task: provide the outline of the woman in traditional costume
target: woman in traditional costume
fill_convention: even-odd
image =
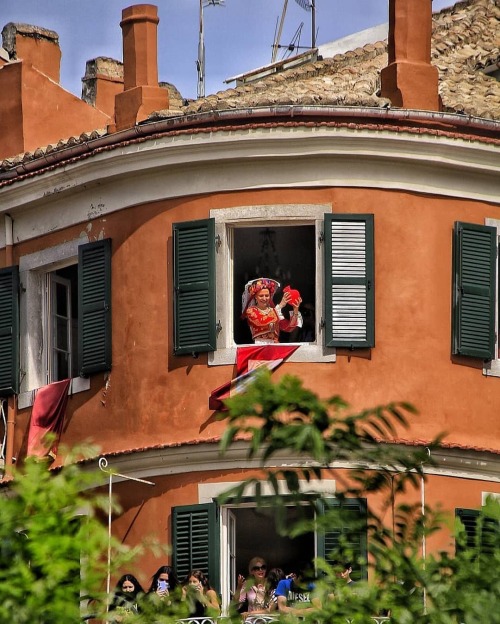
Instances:
[[[254,344],[271,344],[278,343],[280,331],[291,332],[297,327],[302,327],[302,317],[299,311],[299,306],[302,300],[298,292],[285,287],[281,302],[275,306],[273,298],[276,291],[280,286],[279,282],[269,278],[259,278],[250,281],[246,284],[242,299],[242,318],[247,319]],[[289,319],[285,318],[282,309],[288,304],[292,305],[292,313]]]

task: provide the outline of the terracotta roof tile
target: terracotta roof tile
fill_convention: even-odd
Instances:
[[[500,11],[497,0],[467,0],[433,15],[432,61],[440,72],[440,92],[445,110],[500,120],[500,83],[495,77],[486,75],[480,71],[500,58]],[[220,109],[220,103],[224,102],[228,108],[301,103],[348,104],[362,106],[387,106],[391,103],[377,96],[380,71],[387,63],[387,42],[376,42],[333,57],[267,76],[256,82],[217,93],[204,101],[191,102],[183,109],[186,114],[213,109]]]

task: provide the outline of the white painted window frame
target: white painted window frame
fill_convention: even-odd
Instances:
[[[483,368],[483,374],[486,376],[500,377],[500,357],[498,341],[499,331],[499,285],[500,270],[498,254],[498,250],[500,242],[500,220],[488,218],[485,221],[485,225],[495,227],[497,231],[497,243],[496,247],[497,251],[497,276],[495,286],[495,358],[489,362],[486,363]]]
[[[324,307],[323,294],[324,290],[323,247],[319,243],[323,230],[324,213],[331,212],[331,204],[282,204],[278,205],[265,205],[245,206],[228,209],[212,209],[209,216],[215,219],[216,251],[216,293],[232,293],[233,283],[233,259],[234,255],[233,232],[235,228],[250,227],[265,227],[293,225],[314,225],[316,245],[316,271],[315,275],[316,291],[315,307],[317,312],[316,340],[312,343],[299,343],[299,347],[288,360],[294,362],[336,362],[336,349],[324,347],[324,328],[320,322],[324,315]],[[226,365],[235,363],[237,348],[234,337],[232,306],[232,296],[217,296],[216,306],[217,338],[217,350],[208,353],[208,365]]]
[[[48,383],[48,337],[49,321],[46,294],[49,273],[78,262],[78,247],[88,242],[87,238],[78,238],[53,247],[41,250],[21,257],[19,263],[21,291],[20,296],[20,392],[17,406],[21,409],[32,406],[36,389],[42,387]],[[90,389],[90,379],[86,378],[76,377],[72,379],[69,392],[73,394]]]
[[[231,510],[235,505],[228,504],[221,506],[220,541],[221,548],[220,553],[220,561],[221,585],[224,589],[222,600],[222,610],[224,614],[228,608],[230,600],[230,586],[232,558],[231,548],[234,548],[235,539],[234,516]],[[220,483],[198,484],[198,503],[212,502],[221,494],[237,484],[233,482],[222,482]],[[314,480],[310,482],[303,480],[299,481],[300,490],[305,494],[312,492],[320,492],[325,496],[334,498],[336,491],[336,480],[327,479],[323,481]],[[263,483],[261,492],[263,496],[275,494],[269,483]],[[314,558],[318,556],[317,532],[315,530],[314,543]],[[257,507],[255,502],[238,503],[238,508],[245,507]],[[280,492],[287,493],[284,484]],[[250,490],[247,495],[252,496]]]

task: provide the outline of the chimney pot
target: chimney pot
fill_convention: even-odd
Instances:
[[[123,35],[124,83],[125,90],[140,86],[158,86],[157,47],[157,28],[159,21],[157,14],[157,7],[153,5],[142,4],[129,7],[122,11],[122,20],[120,24]]]
[[[169,99],[167,90],[161,88],[158,83],[157,42],[157,28],[159,21],[156,5],[141,4],[128,7],[122,11],[122,20],[120,24],[123,36],[123,67],[124,91],[115,96],[115,129],[120,130],[132,126],[145,119],[154,111],[169,108]]]

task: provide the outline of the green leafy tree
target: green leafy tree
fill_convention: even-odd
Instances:
[[[13,479],[3,484],[0,493],[0,621],[16,624],[73,624],[80,621],[81,613],[90,599],[91,608],[96,612],[105,611],[106,597],[104,592],[107,566],[108,531],[98,513],[108,507],[108,498],[85,493],[98,486],[103,473],[84,472],[73,462],[58,470],[49,470],[45,462],[27,460],[22,468],[14,472]],[[136,553],[112,541],[113,561],[116,566],[125,565]]]
[[[315,561],[319,579],[315,587],[323,607],[312,619],[327,622],[373,623],[373,615],[390,614],[391,622],[399,624],[479,624],[500,624],[500,609],[491,606],[500,604],[500,583],[499,504],[491,500],[480,515],[476,540],[459,550],[455,556],[443,551],[422,559],[421,541],[444,527],[445,520],[439,510],[421,509],[421,505],[397,504],[400,495],[417,490],[425,478],[424,466],[432,465],[432,449],[439,446],[442,437],[438,437],[425,449],[402,447],[395,442],[401,429],[408,427],[409,417],[418,418],[416,410],[408,403],[392,403],[352,414],[346,402],[339,395],[323,400],[309,390],[296,377],[285,376],[277,383],[271,383],[270,372],[262,371],[244,393],[226,400],[228,412],[220,415],[229,422],[220,446],[225,453],[236,440],[248,439],[248,458],[260,460],[262,478],[250,478],[225,493],[219,501],[238,500],[250,493],[255,496],[258,505],[271,504],[275,507],[278,530],[293,537],[305,531],[333,529],[339,522],[338,510],[316,515],[313,521],[303,518],[293,527],[286,527],[284,508],[291,502],[302,502],[296,509],[302,509],[305,498],[299,482],[334,478],[337,484],[336,497],[341,500],[375,493],[385,501],[381,514],[368,510],[368,542],[372,571],[370,583],[357,583],[355,591],[347,590],[339,577],[338,561],[350,561],[361,566],[367,562],[353,560],[348,543],[341,540],[337,548],[323,560]],[[279,464],[279,455],[286,451],[297,457],[297,466],[292,468],[267,468]],[[306,499],[317,511],[328,506],[323,494],[310,490]],[[346,479],[335,466],[346,460],[353,466]],[[388,507],[391,511],[392,525],[388,527],[382,518]],[[264,482],[271,488],[272,497],[262,496]],[[464,544],[464,537],[457,526],[457,544]]]

